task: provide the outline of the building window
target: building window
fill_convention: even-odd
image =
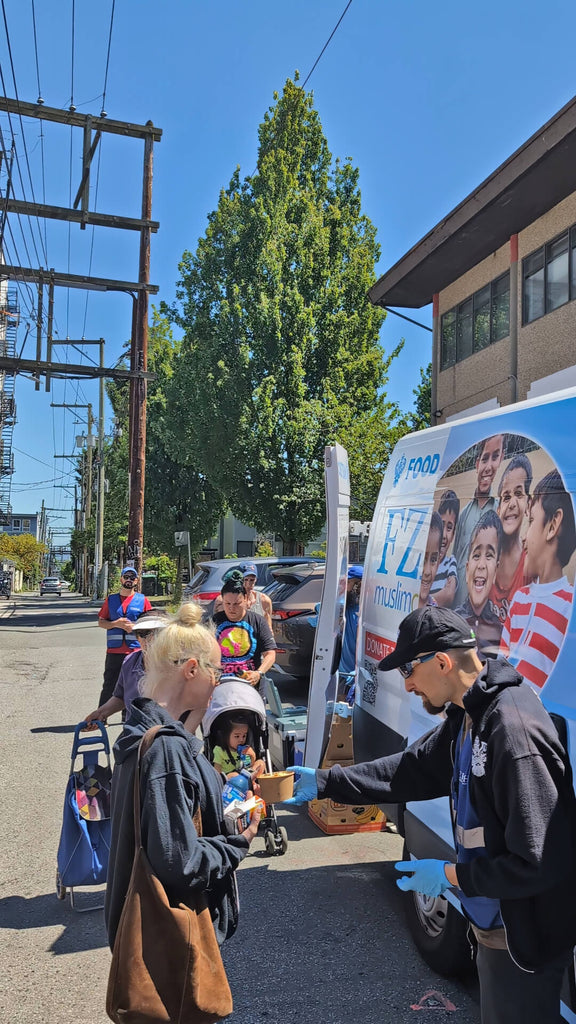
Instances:
[[[478,291],[454,308],[443,314],[441,322],[441,370],[445,369],[465,359],[469,356],[508,336],[509,332],[510,302],[510,272],[506,273]]]
[[[24,519],[23,522],[23,532],[30,532],[30,519]]]
[[[21,532],[22,530],[22,520],[19,518],[13,518],[12,522],[12,526],[13,532]]]
[[[527,324],[537,319],[576,298],[576,225],[546,244],[523,260],[523,323]]]

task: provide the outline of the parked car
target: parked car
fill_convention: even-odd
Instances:
[[[273,557],[226,559],[221,559],[197,563],[197,572],[183,590],[183,600],[194,600],[200,603],[208,617],[212,614],[214,603],[220,593],[224,574],[229,570],[247,562],[255,565],[258,575],[255,589],[262,590],[274,581],[272,570],[282,567],[289,567],[297,565],[317,564],[319,560],[314,558],[303,556],[277,556]]]
[[[309,619],[316,614],[316,607],[321,601],[325,567],[325,562],[294,565],[290,567],[279,567],[271,569],[274,580],[264,591],[272,600],[272,626],[277,645],[276,661],[274,668],[297,677],[309,677],[312,663],[315,633],[315,626],[310,624]]]
[[[62,596],[62,585],[60,579],[57,577],[45,577],[40,584],[40,596],[44,596],[46,594],[55,594],[60,597]]]
[[[63,579],[60,579],[60,581],[61,589],[64,590],[69,591],[71,586],[69,582]]]

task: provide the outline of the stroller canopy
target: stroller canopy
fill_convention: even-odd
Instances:
[[[259,694],[251,685],[234,677],[222,677],[222,681],[214,690],[210,706],[201,723],[205,737],[209,734],[213,724],[222,713],[234,710],[241,710],[256,713],[262,731],[266,729],[267,722],[264,702]]]

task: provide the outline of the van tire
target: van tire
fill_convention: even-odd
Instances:
[[[447,977],[468,974],[473,968],[473,958],[471,945],[468,936],[468,921],[442,896],[431,898],[413,891],[407,891],[404,895],[404,908],[408,926],[415,944],[426,963],[440,975]],[[405,843],[402,860],[410,860],[410,853]]]

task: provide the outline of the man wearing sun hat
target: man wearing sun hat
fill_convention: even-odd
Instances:
[[[103,684],[100,695],[99,706],[104,705],[112,695],[125,657],[133,651],[139,649],[140,645],[136,635],[132,635],[134,624],[141,614],[152,610],[152,606],[147,597],[137,591],[138,573],[133,566],[125,566],[121,574],[121,585],[118,593],[110,594],[105,600],[98,614],[98,625],[107,630],[107,645]]]
[[[364,764],[320,770],[296,768],[301,775],[291,802],[298,804],[317,797],[353,805],[365,803],[400,803],[451,796],[456,861],[416,860],[398,862],[398,887],[436,897],[454,887],[478,944],[477,960],[483,1024],[541,1024],[559,1021],[560,989],[576,938],[576,805],[570,764],[555,727],[535,692],[505,659],[488,659],[483,666],[476,649],[476,637],[465,620],[449,609],[426,606],[411,613],[401,622],[395,650],[379,664],[380,671],[400,671],[407,691],[420,697],[429,713],[446,712],[441,723],[402,752]]]

